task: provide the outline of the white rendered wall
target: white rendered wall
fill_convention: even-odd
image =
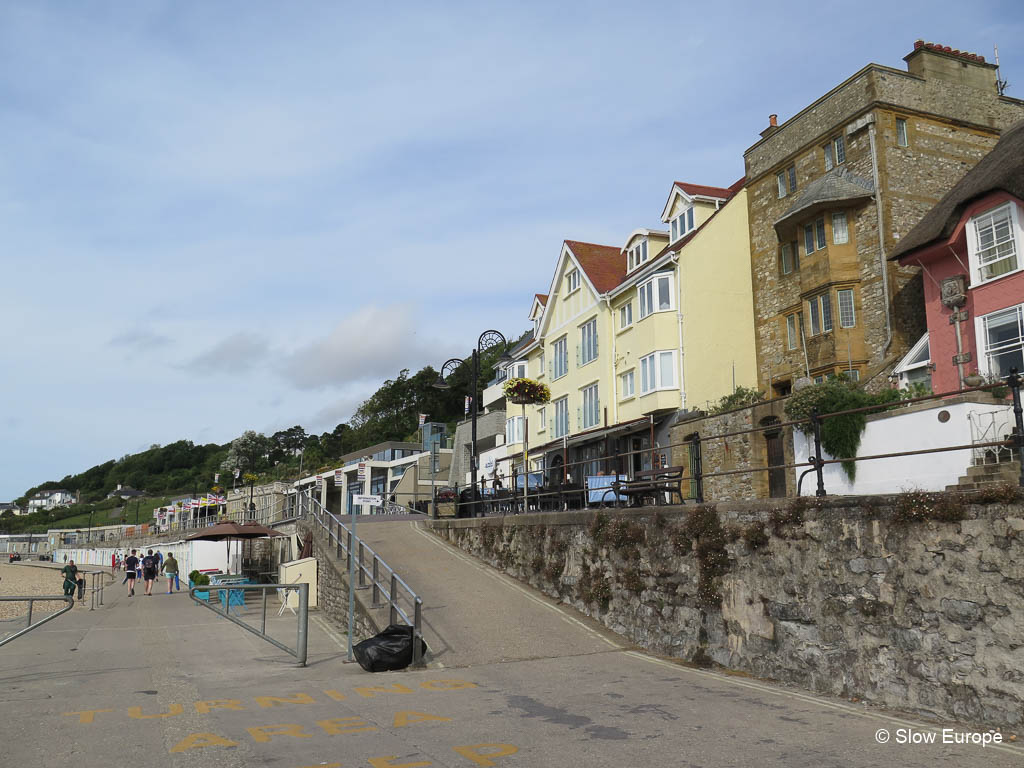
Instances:
[[[940,403],[926,410],[895,414],[869,421],[863,434],[858,456],[884,454],[948,446],[970,444],[972,440],[972,419],[976,426],[981,415],[998,412],[1001,420],[1012,419],[1011,406],[974,403],[967,402],[948,405]],[[955,484],[971,464],[972,450],[953,451],[856,462],[856,482],[851,484],[840,464],[826,464],[823,474],[826,492],[830,495],[861,495],[895,493],[911,489],[944,490],[946,486]],[[813,439],[797,431],[794,435],[795,462],[806,462],[813,451]],[[804,478],[801,495],[815,495],[816,479],[813,471]],[[951,417],[945,423],[939,421],[938,414],[946,410]],[[794,469],[796,479],[807,467]],[[834,458],[825,453],[823,459]]]

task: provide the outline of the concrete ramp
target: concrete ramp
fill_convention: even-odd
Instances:
[[[383,520],[370,522],[359,520],[356,534],[381,556],[423,599],[423,633],[432,655],[431,664],[447,667],[463,667],[517,660],[585,655],[617,650],[624,647],[622,640],[585,616],[548,598],[453,547],[427,531],[421,522]]]

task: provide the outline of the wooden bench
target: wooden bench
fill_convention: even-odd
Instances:
[[[610,493],[642,501],[645,498],[652,498],[656,506],[662,504],[662,494],[666,493],[670,494],[670,504],[672,495],[678,496],[680,505],[686,502],[681,489],[685,467],[677,466],[635,472],[632,480],[620,481],[614,481],[602,497],[601,505],[605,506],[605,501]]]

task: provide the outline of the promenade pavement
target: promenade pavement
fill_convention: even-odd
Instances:
[[[309,666],[299,669],[290,656],[178,593],[129,597],[119,582],[106,590],[105,605],[92,612],[82,606],[0,649],[0,741],[4,766],[74,765],[78,768],[140,762],[151,768],[270,766],[289,768],[359,766],[402,768],[496,766],[500,768],[790,765],[795,766],[1020,766],[1024,751],[1015,745],[992,747],[944,745],[934,726],[869,708],[735,676],[691,668],[639,652],[587,619],[504,577],[407,521],[361,523],[359,532],[425,596],[426,637],[432,648],[429,668],[371,675],[345,662],[345,639],[317,613],[311,614]],[[293,643],[295,622],[290,613],[269,623],[276,638]],[[896,746],[898,728],[940,743]],[[879,745],[876,732],[887,731],[891,742]]]

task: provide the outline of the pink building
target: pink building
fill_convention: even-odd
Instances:
[[[1008,128],[994,148],[950,190],[899,243],[891,258],[907,266],[922,266],[928,333],[895,370],[905,381],[923,380],[930,367],[932,391],[939,393],[962,388],[966,377],[977,374],[1005,377],[1014,368],[1024,373],[1024,120]]]

